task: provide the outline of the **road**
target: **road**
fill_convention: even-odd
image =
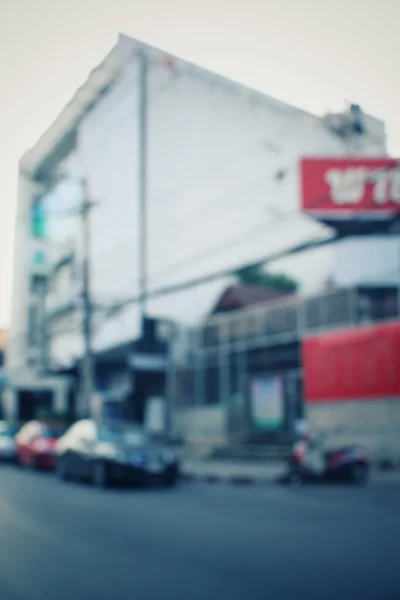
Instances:
[[[173,490],[121,490],[99,491],[83,484],[63,484],[51,475],[2,466],[0,472],[0,600],[43,600],[54,599],[117,600],[121,599],[158,600],[162,598],[177,600],[287,600],[308,598],[368,600],[400,598],[400,483],[374,485],[367,489],[354,489],[337,487],[288,490],[272,486],[264,488],[241,488],[195,484],[183,484]]]

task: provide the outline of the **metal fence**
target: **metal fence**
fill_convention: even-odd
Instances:
[[[340,289],[313,296],[284,299],[213,317],[199,330],[198,337],[197,351],[211,353],[223,345],[251,348],[278,344],[300,339],[305,335],[320,331],[378,321],[399,317],[400,299],[400,291],[392,288],[386,291],[378,288],[359,287]]]
[[[359,287],[342,289],[307,297],[294,297],[255,306],[247,309],[214,316],[200,328],[190,331],[186,341],[186,351],[180,354],[180,359],[172,362],[170,374],[169,396],[171,408],[176,411],[217,405],[226,407],[227,414],[233,416],[229,421],[233,430],[240,433],[246,429],[246,401],[251,370],[251,361],[254,353],[280,356],[283,348],[295,344],[305,336],[346,327],[382,321],[388,319],[399,318],[400,297],[397,289]],[[302,368],[296,360],[287,369],[285,377],[291,369]],[[296,395],[301,394],[301,383],[297,387]],[[298,401],[292,398],[292,404]]]

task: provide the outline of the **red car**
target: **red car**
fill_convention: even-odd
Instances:
[[[56,442],[64,433],[66,428],[61,426],[37,421],[30,421],[21,428],[16,437],[16,454],[18,463],[22,466],[28,466],[34,468],[47,469],[51,469],[55,468],[55,446]]]

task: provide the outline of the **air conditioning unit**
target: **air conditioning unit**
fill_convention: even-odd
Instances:
[[[342,138],[347,138],[351,136],[364,134],[366,132],[362,111],[359,105],[355,104],[351,104],[347,110],[342,113],[329,113],[325,118],[325,122],[329,130],[336,135]]]

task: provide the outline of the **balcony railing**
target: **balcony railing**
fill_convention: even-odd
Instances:
[[[299,296],[258,305],[241,310],[214,316],[199,330],[197,349],[215,351],[223,345],[255,347],[263,345],[272,345],[297,340],[309,333],[394,318],[400,318],[400,290],[393,287],[384,289],[375,287],[360,286],[355,288],[345,288],[307,297]]]

